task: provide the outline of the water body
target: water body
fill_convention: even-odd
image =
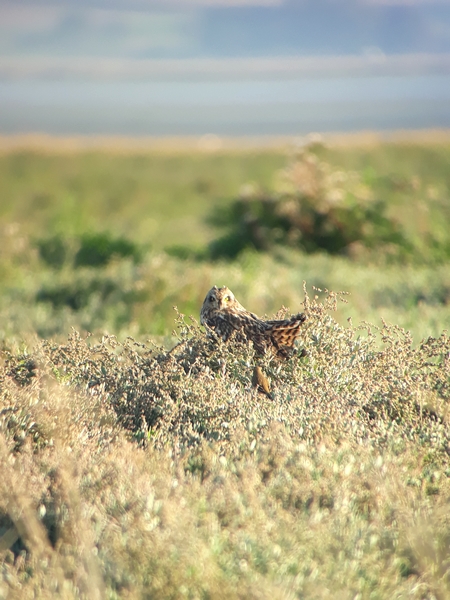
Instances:
[[[0,134],[39,132],[61,135],[85,134],[142,135],[202,135],[209,132],[224,135],[293,135],[316,131],[351,131],[363,129],[410,129],[430,127],[450,127],[450,77],[445,75],[302,78],[285,80],[219,81],[74,81],[12,80],[0,81]]]

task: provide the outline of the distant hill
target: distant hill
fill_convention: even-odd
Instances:
[[[331,2],[326,0],[319,0],[315,2],[291,2],[274,7],[262,7],[206,8],[201,13],[201,25],[199,33],[199,49],[202,53],[220,56],[240,56],[310,54],[338,54],[357,53],[374,46],[386,53],[427,52],[450,52],[450,3],[397,4],[391,5],[350,1]]]
[[[56,55],[77,57],[104,56],[131,58],[240,57],[357,54],[377,49],[385,53],[435,53],[450,52],[450,5],[449,1],[417,0],[297,0],[278,2],[242,0],[235,0],[228,5],[225,0],[194,2],[121,0],[105,3],[92,0],[56,3],[49,0],[24,0],[19,7],[10,4],[0,5],[0,56],[34,56]]]

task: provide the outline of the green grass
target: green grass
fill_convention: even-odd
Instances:
[[[110,230],[157,249],[180,243],[199,248],[215,235],[203,222],[205,216],[235,197],[243,183],[254,182],[266,189],[272,188],[277,177],[277,171],[287,165],[286,152],[269,150],[206,154],[196,151],[172,154],[153,152],[121,155],[92,152],[58,155],[28,152],[9,153],[0,157],[0,223],[20,223],[22,233],[39,237],[56,233],[77,234],[90,230]],[[414,206],[420,199],[423,205],[422,224],[429,219],[437,226],[432,212],[442,210],[442,203],[448,205],[450,146],[444,145],[381,144],[371,148],[316,148],[317,155],[337,168],[360,171],[364,180],[373,185],[376,194],[388,201],[393,213],[401,211],[398,217],[407,222],[416,220],[415,211],[408,210],[405,195]]]
[[[19,223],[24,234],[38,237],[55,233],[76,234],[91,230],[110,230],[158,249],[179,242],[181,235],[185,244],[199,246],[209,240],[211,235],[201,220],[205,211],[235,195],[247,179],[259,181],[264,185],[269,184],[275,170],[284,165],[285,158],[282,152],[263,151],[258,153],[251,152],[210,155],[197,152],[170,155],[155,153],[136,155],[112,155],[93,152],[61,156],[25,152],[9,154],[0,157],[0,218],[3,223]]]
[[[418,144],[396,143],[398,144],[381,144],[367,150],[355,148],[344,151],[325,149],[318,153],[336,166],[348,170],[355,170],[362,174],[363,179],[373,187],[377,196],[387,202],[390,214],[405,226],[406,230],[417,244],[425,232],[431,233],[438,238],[448,238],[446,223],[450,217],[449,206],[450,174],[448,168],[450,161],[450,148],[448,144],[422,146]]]
[[[384,251],[358,252],[352,260],[320,254],[307,256],[294,249],[275,248],[271,254],[244,253],[236,262],[212,262],[205,259],[208,244],[223,233],[209,223],[211,214],[234,201],[243,185],[252,182],[266,190],[277,189],[281,171],[290,159],[283,150],[225,151],[213,155],[192,151],[109,154],[91,151],[63,155],[21,151],[0,156],[0,225],[3,241],[0,251],[0,310],[2,335],[19,339],[25,335],[64,336],[72,326],[85,331],[136,335],[143,340],[149,335],[171,335],[174,304],[184,313],[197,315],[206,290],[213,284],[227,284],[254,312],[272,314],[283,304],[293,309],[302,301],[302,284],[350,292],[349,303],[336,314],[337,321],[369,319],[380,325],[381,317],[412,330],[416,342],[428,334],[437,335],[449,325],[448,307],[450,288],[447,260],[420,260],[423,245],[429,231],[438,239],[448,240],[450,148],[445,143],[430,145],[390,143],[358,148],[315,147],[316,154],[335,169],[355,170],[403,225],[416,248],[412,263],[387,265]],[[89,267],[87,256],[95,256],[99,266]],[[192,257],[183,261],[178,255]]]
[[[284,151],[247,151],[102,154],[98,151],[68,154],[20,152],[0,155],[0,462],[0,599],[63,598],[340,599],[344,600],[443,599],[450,597],[449,520],[450,483],[449,390],[450,269],[446,260],[420,260],[412,254],[401,263],[387,260],[383,251],[346,255],[306,254],[295,248],[276,245],[267,253],[246,250],[233,261],[207,259],[209,243],[224,233],[210,224],[211,213],[230,204],[248,181],[274,191],[289,158]],[[315,149],[335,169],[356,170],[421,247],[424,231],[446,239],[450,181],[448,144],[399,144]],[[252,371],[257,359],[251,345],[223,344],[208,337],[189,316],[197,317],[206,292],[213,284],[229,286],[243,305],[260,315],[273,315],[283,306],[308,313],[299,343],[304,352],[282,363],[268,356],[258,361],[271,383],[273,400],[252,388]]]

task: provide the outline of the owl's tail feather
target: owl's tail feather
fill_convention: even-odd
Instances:
[[[306,319],[306,315],[304,313],[300,313],[293,316],[289,319],[266,322],[269,327],[270,335],[273,343],[276,348],[279,355],[285,358],[291,356],[294,350],[294,343],[300,333],[300,327]]]

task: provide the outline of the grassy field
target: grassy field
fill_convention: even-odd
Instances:
[[[212,151],[186,146],[82,148],[54,146],[3,148],[0,156],[0,334],[2,341],[0,365],[0,598],[243,598],[443,599],[450,597],[450,422],[450,266],[450,142],[441,138],[318,144],[302,149],[289,145],[226,146]],[[275,241],[265,252],[248,246],[233,259],[212,256],[215,241],[241,232],[234,222],[219,221],[232,205],[283,208],[300,194],[290,178],[312,164],[329,199],[346,197],[339,211],[339,228],[372,206],[383,207],[386,224],[402,232],[397,247],[374,235],[370,218],[357,233],[362,238],[339,253],[306,253],[295,237],[282,237],[265,212],[257,223]],[[252,346],[220,343],[206,336],[196,322],[206,292],[213,284],[230,286],[242,304],[258,314],[274,315],[282,306],[308,314],[298,346],[305,351],[282,363],[270,356],[256,359]],[[258,359],[271,384],[273,399],[252,388],[252,370]],[[336,225],[328,205],[317,210],[321,224]],[[318,193],[309,197],[308,208],[326,197]]]

